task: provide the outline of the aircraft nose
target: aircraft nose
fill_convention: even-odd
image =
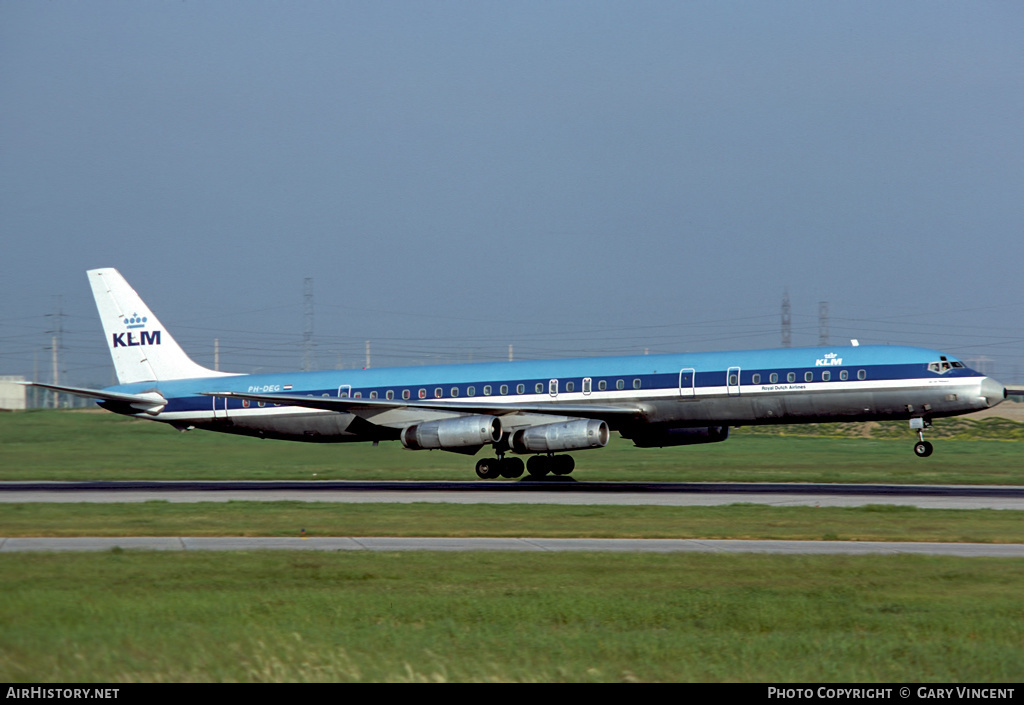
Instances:
[[[985,377],[981,383],[980,388],[980,395],[985,398],[988,406],[991,407],[1001,403],[1006,397],[1006,387],[990,377]]]

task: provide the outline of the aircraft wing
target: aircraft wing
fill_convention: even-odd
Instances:
[[[61,393],[97,400],[121,403],[127,404],[134,408],[148,413],[157,414],[166,406],[167,400],[160,394],[156,392],[147,392],[140,394],[131,394],[84,388],[32,382],[21,382],[26,386],[38,387]]]
[[[390,400],[353,398],[319,397],[281,394],[264,394],[223,391],[200,392],[205,396],[246,399],[252,401],[359,414],[357,410],[420,409],[475,414],[498,415],[519,412],[523,412],[564,416],[569,415],[584,418],[605,418],[609,416],[640,416],[644,411],[637,405],[609,405],[562,403],[557,402],[525,404],[487,402],[485,397],[464,401],[444,400]]]

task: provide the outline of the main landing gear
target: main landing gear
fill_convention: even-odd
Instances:
[[[924,440],[924,430],[931,427],[930,420],[923,418],[910,418],[910,428],[917,431],[919,440],[914,447],[915,454],[919,457],[929,457],[933,452],[933,445],[929,442]]]
[[[570,455],[534,455],[524,464],[523,460],[517,457],[506,457],[502,454],[497,458],[485,458],[478,461],[476,465],[476,473],[480,479],[494,479],[500,477],[511,479],[522,477],[524,470],[533,478],[539,478],[550,474],[561,476],[571,474],[576,464]]]
[[[484,479],[494,479],[499,477],[503,477],[511,479],[521,477],[524,471],[524,463],[520,458],[514,457],[506,458],[502,455],[497,458],[485,458],[478,461],[475,470],[479,478]]]

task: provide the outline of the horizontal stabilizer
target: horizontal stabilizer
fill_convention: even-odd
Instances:
[[[121,393],[102,390],[28,382],[20,382],[26,386],[37,387],[57,392],[96,400],[116,402],[128,404],[137,410],[156,415],[166,406],[167,401],[162,395],[155,391],[138,394]]]
[[[412,408],[464,413],[500,415],[506,413],[522,412],[557,415],[571,415],[586,418],[603,418],[609,415],[636,416],[642,414],[642,409],[635,405],[612,406],[601,405],[549,403],[550,404],[487,403],[483,400],[461,402],[441,400],[392,400],[320,397],[278,394],[258,394],[225,391],[215,392],[200,392],[207,396],[223,398],[237,398],[260,402],[342,412],[350,412],[356,409],[385,409]]]

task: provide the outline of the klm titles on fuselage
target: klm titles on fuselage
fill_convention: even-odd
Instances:
[[[822,358],[816,359],[815,364],[817,366],[841,366],[843,361],[841,357],[837,357],[837,353],[828,353]]]
[[[131,347],[153,345],[159,345],[161,342],[161,331],[139,331],[137,338],[135,332],[130,331],[125,333],[112,333],[113,348],[122,347]]]

